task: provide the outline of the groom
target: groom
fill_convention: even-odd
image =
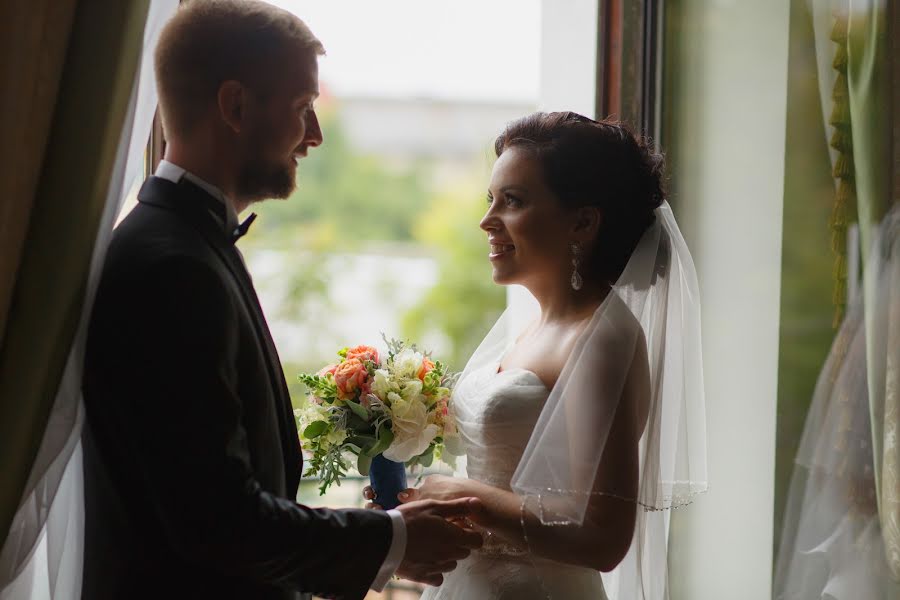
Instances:
[[[394,511],[312,509],[294,502],[302,470],[301,450],[280,362],[249,274],[234,242],[245,233],[254,215],[239,224],[237,215],[257,200],[286,197],[293,190],[298,161],[324,140],[312,105],[318,94],[317,61],[324,48],[299,18],[253,0],[194,0],[185,4],[163,30],[155,55],[161,114],[167,140],[166,159],[140,189],[139,204],[117,229],[108,252],[90,326],[83,391],[89,419],[85,434],[86,538],[83,596],[86,600],[130,598],[283,599],[311,593],[326,597],[362,598],[370,587],[381,589],[393,574],[435,585],[482,541],[479,535],[450,523],[480,509],[476,500],[409,503]]]

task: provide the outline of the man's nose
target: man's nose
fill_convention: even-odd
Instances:
[[[303,141],[307,146],[312,147],[320,146],[323,142],[323,134],[315,111],[309,111],[307,118],[306,134]]]

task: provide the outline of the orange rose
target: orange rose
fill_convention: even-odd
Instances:
[[[425,357],[417,373],[417,377],[424,382],[426,374],[430,372],[434,369],[435,365],[429,358]]]
[[[360,345],[353,348],[348,349],[346,356],[347,360],[353,359],[357,359],[364,362],[368,360],[377,364],[379,360],[378,350],[370,346]]]
[[[323,368],[316,374],[319,376],[325,376],[328,374],[334,374],[337,368],[337,365],[329,365]]]
[[[334,377],[338,393],[339,398],[343,399],[347,399],[355,397],[357,391],[364,390],[367,386],[368,372],[362,361],[357,358],[353,358],[345,361],[338,365],[334,373]]]

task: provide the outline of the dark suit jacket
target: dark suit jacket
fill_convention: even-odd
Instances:
[[[185,179],[178,184],[151,176],[138,194],[140,203],[115,231],[106,259],[90,325],[84,376],[84,396],[89,418],[85,439],[86,505],[86,545],[83,596],[86,600],[153,598],[284,599],[304,591],[330,597],[362,598],[385,558],[392,536],[390,516],[376,511],[310,509],[294,502],[302,470],[301,451],[288,393],[278,357],[249,276],[226,228],[210,211],[218,201]]]

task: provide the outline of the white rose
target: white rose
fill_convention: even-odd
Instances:
[[[405,462],[425,452],[434,439],[440,433],[440,428],[434,424],[427,424],[428,417],[425,407],[421,402],[404,400],[400,398],[392,407],[393,419],[392,431],[394,435],[394,440],[387,450],[383,453],[384,457],[395,462]]]
[[[407,348],[396,355],[393,360],[393,364],[394,372],[397,377],[407,379],[415,378],[418,371],[422,364],[424,356],[420,353]]]

